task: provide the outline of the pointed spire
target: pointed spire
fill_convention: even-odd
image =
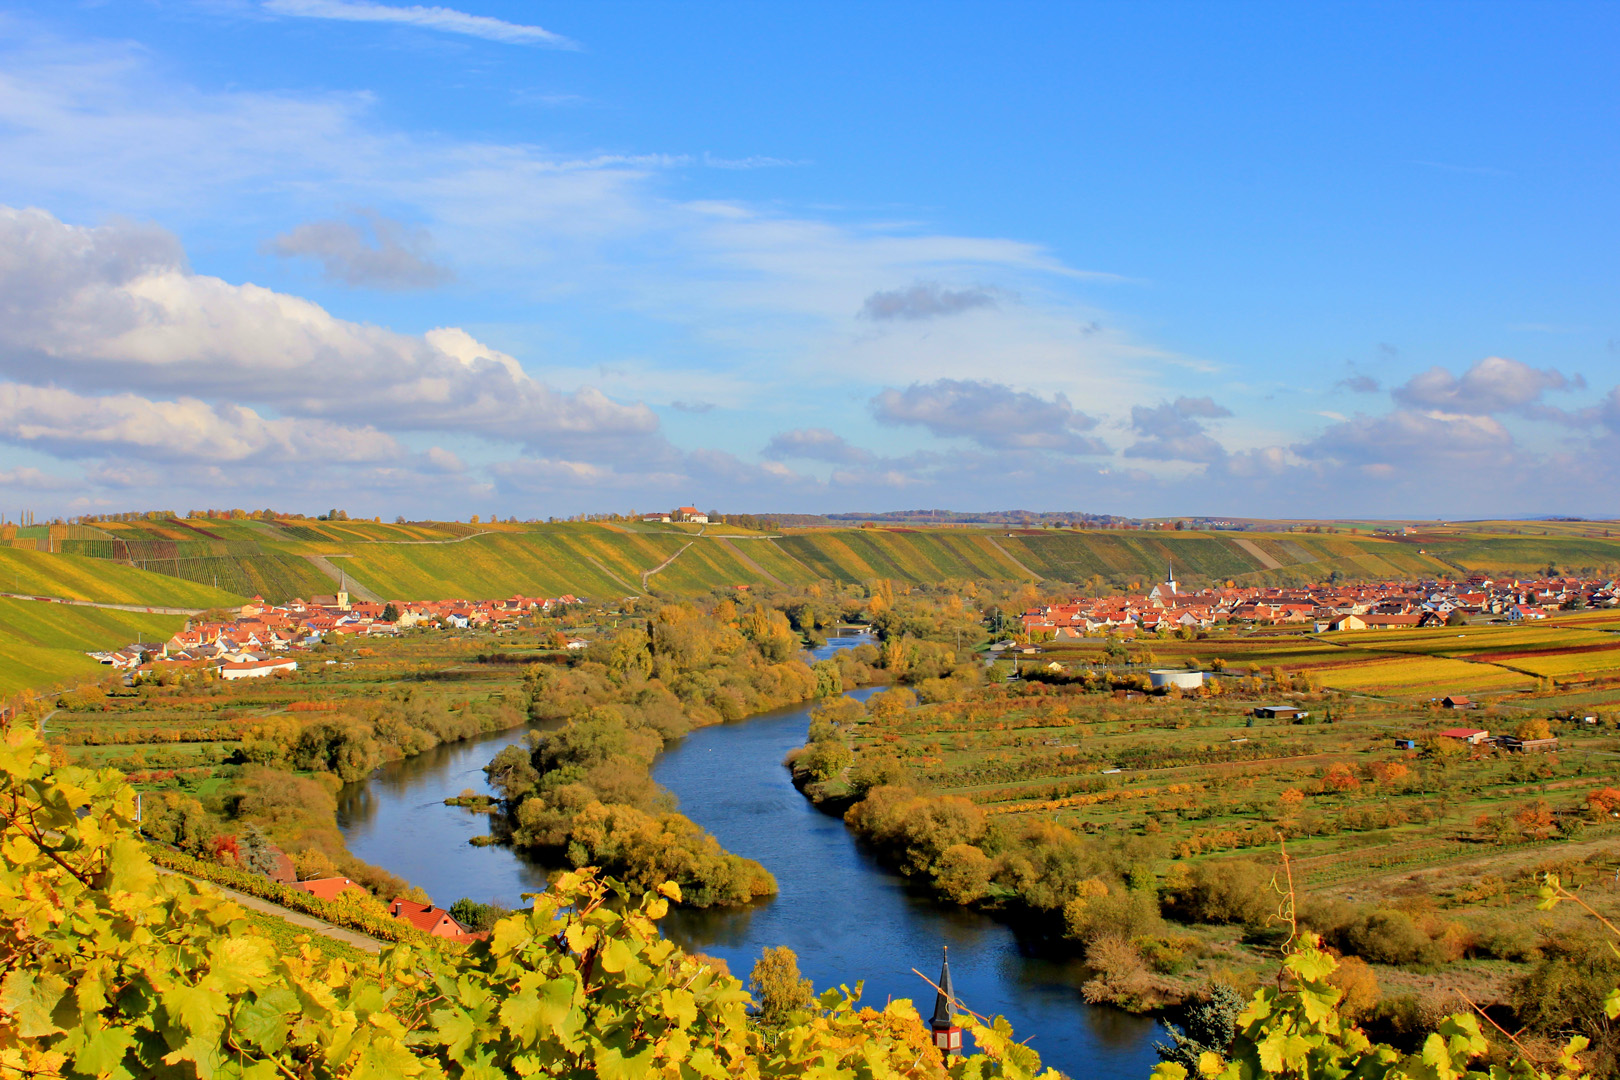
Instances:
[[[948,962],[948,947],[945,947],[942,957],[942,967],[931,1024],[934,1028],[943,1028],[952,1026],[952,1017],[954,1010],[954,994]]]

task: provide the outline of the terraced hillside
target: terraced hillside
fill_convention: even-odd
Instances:
[[[0,598],[0,700],[23,689],[40,689],[101,680],[109,671],[85,655],[87,651],[119,648],[138,641],[161,642],[183,627],[185,616],[151,614]]]
[[[601,599],[645,592],[691,595],[737,585],[886,580],[914,583],[985,580],[1117,585],[1158,581],[1170,562],[1183,583],[1288,584],[1328,579],[1371,580],[1435,578],[1472,571],[1531,574],[1551,564],[1566,572],[1601,572],[1620,567],[1620,539],[1604,536],[1600,525],[1529,530],[1509,523],[1437,528],[1421,536],[1394,537],[1338,532],[1231,532],[960,528],[828,528],[792,530],[769,536],[732,528],[630,523],[487,524],[284,521],[167,520],[71,527],[48,541],[63,556],[0,549],[0,557],[63,561],[86,584],[105,571],[108,589],[119,575],[146,571],[244,596],[258,594],[274,601],[334,591],[336,575],[380,597],[399,599],[571,594]]]

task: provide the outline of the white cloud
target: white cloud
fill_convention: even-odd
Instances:
[[[576,42],[535,25],[524,25],[438,6],[390,6],[365,0],[265,0],[264,10],[278,15],[356,22],[406,25],[512,44],[525,44],[571,49],[578,47]]]
[[[404,452],[393,438],[370,427],[348,428],[327,421],[264,417],[235,403],[212,405],[194,398],[156,402],[130,393],[88,397],[62,389],[0,383],[0,439],[42,447],[58,455],[74,457],[126,452],[146,460],[230,463],[259,459],[281,463],[336,463],[375,462],[401,457]]]
[[[873,456],[870,452],[850,444],[841,436],[824,427],[789,431],[776,434],[762,452],[765,457],[773,459],[795,459],[814,460],[842,464],[857,464],[871,460]]]
[[[1473,365],[1459,377],[1440,367],[1434,367],[1411,378],[1406,384],[1393,390],[1392,395],[1397,403],[1417,409],[1427,408],[1482,415],[1529,408],[1538,404],[1545,392],[1584,388],[1586,383],[1580,376],[1568,377],[1555,369],[1537,369],[1516,360],[1500,357],[1487,357]]]
[[[893,425],[921,425],[939,438],[966,437],[988,448],[1010,450],[1048,450],[1066,454],[1097,455],[1109,453],[1104,443],[1083,434],[1096,426],[1097,420],[1076,410],[1061,392],[1048,401],[1036,394],[985,381],[941,379],[927,384],[915,383],[903,390],[888,387],[871,400],[874,414],[880,422]]]
[[[1193,398],[1182,396],[1172,402],[1153,407],[1137,406],[1131,410],[1131,428],[1142,437],[1124,450],[1124,456],[1152,461],[1210,463],[1219,461],[1227,455],[1226,449],[1207,432],[1201,420],[1227,418],[1233,415],[1231,410],[1214,402],[1210,397]]]
[[[643,440],[657,432],[657,417],[643,405],[620,405],[591,387],[565,394],[531,378],[513,358],[483,345],[459,328],[442,328],[417,337],[336,318],[319,306],[297,297],[190,273],[180,262],[178,245],[159,231],[117,223],[92,229],[65,225],[43,211],[0,208],[0,372],[25,380],[47,373],[54,381],[89,391],[113,387],[168,394],[187,394],[266,404],[297,415],[348,419],[359,415],[389,430],[451,430],[539,445],[583,442],[603,446]]]

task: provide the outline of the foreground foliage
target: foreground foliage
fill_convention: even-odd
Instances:
[[[310,946],[290,956],[254,931],[238,906],[188,879],[158,874],[133,832],[133,792],[115,770],[53,769],[33,732],[13,726],[0,750],[0,905],[8,919],[0,928],[0,1077],[450,1077],[559,1076],[646,1077],[945,1077],[911,1003],[897,1000],[880,1012],[859,1007],[859,989],[828,991],[811,1008],[794,1013],[769,1045],[749,1019],[751,1000],[740,982],[658,935],[656,924],[680,889],[670,883],[630,904],[625,891],[587,871],[561,875],[528,911],[497,921],[490,939],[463,951],[394,946],[373,967],[322,959]],[[1004,1020],[985,1025],[962,1016],[983,1052],[952,1064],[949,1076],[1031,1078],[1040,1071],[1037,1056],[1014,1042]]]

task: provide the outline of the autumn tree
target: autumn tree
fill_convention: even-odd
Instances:
[[[765,948],[760,958],[752,968],[749,979],[749,990],[757,1002],[761,1021],[768,1026],[779,1026],[791,1018],[793,1014],[809,1010],[814,1004],[812,981],[802,977],[797,962],[797,956],[790,947]]]

